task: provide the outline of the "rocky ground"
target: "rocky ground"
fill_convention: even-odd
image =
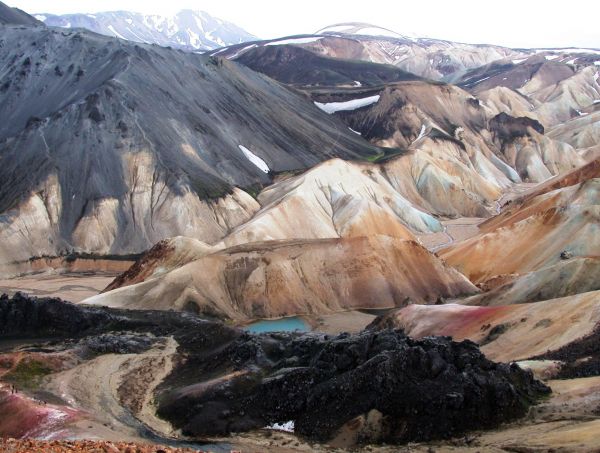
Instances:
[[[7,453],[197,453],[201,451],[184,448],[173,448],[159,445],[141,444],[121,442],[96,441],[92,440],[70,441],[46,441],[34,440],[0,439],[0,451]]]
[[[2,355],[3,380],[21,389],[17,397],[5,388],[0,402],[5,408],[18,407],[23,418],[18,429],[38,429],[42,419],[45,433],[76,432],[79,438],[99,429],[108,437],[143,438],[151,435],[155,441],[184,435],[199,438],[256,430],[272,424],[295,421],[295,434],[315,442],[332,441],[340,445],[388,441],[401,442],[452,437],[477,428],[490,428],[525,415],[529,406],[549,390],[518,367],[489,362],[472,342],[455,343],[446,338],[412,340],[399,331],[372,331],[334,336],[319,334],[281,333],[254,335],[185,313],[141,311],[135,312],[76,306],[54,299],[30,299],[19,295],[0,299],[0,335],[6,338],[41,336],[41,341],[24,340],[24,345]],[[15,425],[4,424],[5,436]]]

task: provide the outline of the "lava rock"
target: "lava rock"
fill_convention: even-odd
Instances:
[[[328,441],[335,437],[343,426],[371,413],[380,413],[378,429],[364,433],[360,441],[410,442],[452,437],[473,429],[486,429],[525,415],[530,404],[550,390],[516,365],[494,363],[485,358],[475,343],[468,341],[457,343],[446,337],[413,340],[399,330],[367,331],[355,335],[343,334],[333,338],[314,334],[242,335],[224,350],[211,357],[203,356],[200,361],[192,355],[164,384],[159,406],[159,415],[183,430],[186,435],[202,437],[259,428],[275,423],[294,421],[296,433],[313,440]],[[225,377],[220,380],[213,380],[219,374]],[[291,358],[295,366],[289,366]]]

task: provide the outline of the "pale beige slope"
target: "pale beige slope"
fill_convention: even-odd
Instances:
[[[572,295],[585,292],[600,290],[600,257],[587,256],[561,260],[556,263],[522,275],[504,275],[486,282],[482,287],[486,292],[463,300],[462,303],[470,305],[504,305],[534,302]]]
[[[389,64],[393,64],[404,70],[430,79],[439,80],[452,73],[481,66],[496,60],[508,57],[519,58],[523,56],[522,52],[515,50],[491,45],[485,46],[426,39],[418,42],[407,40],[401,43],[375,37],[363,37],[357,38],[351,35],[341,35],[341,37],[328,37],[302,45],[320,54],[332,57],[368,61]]]
[[[237,188],[231,193],[217,200],[202,200],[193,192],[176,193],[164,183],[155,180],[151,170],[152,158],[138,152],[130,164],[131,174],[127,175],[128,196],[123,200],[107,198],[97,200],[89,204],[75,228],[72,237],[72,247],[60,240],[59,230],[62,212],[62,196],[57,178],[52,175],[26,200],[17,207],[4,213],[0,228],[0,265],[25,260],[38,256],[54,256],[80,250],[95,255],[122,254],[138,252],[163,239],[175,235],[182,235],[201,239],[206,242],[217,242],[234,227],[249,219],[259,208],[258,203],[247,193]],[[120,231],[119,221],[123,211],[132,212],[133,218],[137,219],[136,225],[128,225],[125,232]]]
[[[537,106],[536,102],[515,90],[504,86],[499,86],[477,93],[477,98],[483,101],[485,107],[489,109],[491,115],[496,115],[502,112],[516,117],[525,116],[538,120],[537,114],[533,111]]]
[[[553,139],[568,143],[577,149],[585,149],[600,145],[600,101],[598,102],[596,110],[578,117],[572,119],[555,127],[548,132],[548,136]],[[597,98],[600,100],[600,93]]]
[[[299,314],[315,314],[363,308],[386,308],[405,305],[409,300],[424,303],[433,303],[440,297],[477,292],[476,288],[464,277],[415,242],[384,236],[335,239],[279,241],[249,244],[234,247],[208,255],[164,275],[138,284],[117,289],[86,300],[85,303],[127,308],[193,310],[205,315],[239,320],[276,317]]]
[[[487,307],[468,306],[451,304],[430,306],[420,305],[411,305],[387,315],[385,319],[379,321],[379,325],[383,327],[395,326],[404,329],[407,334],[416,338],[432,335],[450,335],[456,340],[469,339],[482,345],[482,350],[490,359],[500,361],[514,361],[528,358],[559,348],[591,333],[600,324],[600,290],[567,297],[529,304]],[[503,326],[496,328],[497,335],[489,333],[497,326]]]
[[[428,212],[447,217],[485,217],[489,216],[495,201],[502,193],[499,185],[495,183],[497,170],[481,155],[470,156],[466,150],[453,141],[444,139],[435,139],[425,135],[414,144],[406,155],[382,164],[382,169],[386,177],[394,187],[410,200]]]
[[[300,238],[307,239],[345,237],[380,234],[408,239],[413,237],[406,226],[418,231],[442,230],[439,221],[407,199],[388,182],[377,165],[333,159],[325,162],[300,175],[286,179],[263,190],[259,196],[262,208],[251,220],[236,229],[222,241],[227,246],[259,241]]]
[[[582,183],[539,195],[528,200],[521,206],[506,210],[500,215],[480,225],[482,233],[477,236],[444,250],[440,254],[448,263],[454,266],[476,283],[483,282],[495,276],[505,274],[524,274],[559,262],[564,251],[571,257],[600,256],[600,179],[591,179]]]
[[[582,165],[586,162],[574,148],[567,143],[552,139],[529,128],[528,136],[519,137],[502,147],[502,152],[509,165],[517,171],[523,181],[532,182],[542,182],[556,175],[572,170]]]
[[[541,104],[534,110],[538,116],[546,127],[554,126],[569,120],[577,115],[577,111],[581,111],[593,104],[594,101],[600,99],[600,70],[598,66],[589,66],[584,68],[572,76],[553,85],[534,91],[521,90],[522,93],[527,95]]]
[[[487,104],[466,91],[456,86],[417,81],[392,83],[377,92],[380,100],[368,107],[349,112],[342,112],[338,115],[353,129],[363,133],[372,143],[385,147],[424,151],[430,154],[433,149],[436,155],[462,166],[465,171],[476,173],[470,179],[483,178],[486,182],[478,184],[483,187],[493,187],[497,190],[508,188],[512,183],[524,181],[538,182],[583,164],[584,160],[570,145],[556,141],[542,134],[544,128],[534,121],[526,122],[520,116],[535,117],[530,114],[522,115],[522,109],[531,110],[534,106],[524,96],[505,88],[496,88],[495,91],[511,96],[501,108]],[[335,100],[331,95],[328,100],[317,94],[320,103]],[[515,112],[508,107],[518,103]]]
[[[409,228],[415,231],[442,231],[441,223],[429,213],[450,216],[473,215],[488,216],[500,192],[475,172],[467,169],[456,149],[441,149],[434,144],[427,150],[429,140],[425,140],[421,151],[414,151],[381,164],[350,162],[334,159],[323,163],[300,175],[283,180],[263,190],[258,198],[263,208],[247,222],[234,229],[229,235],[217,244],[210,247],[196,240],[180,238],[159,243],[143,257],[110,288],[139,282],[180,266],[206,253],[234,245],[273,240],[308,239],[385,235],[401,239],[416,239]],[[199,249],[198,253],[186,253],[186,248]]]

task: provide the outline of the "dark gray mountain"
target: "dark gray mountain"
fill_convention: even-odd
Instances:
[[[309,50],[293,45],[273,45],[253,48],[245,52],[239,57],[235,61],[284,83],[301,86],[311,85],[316,86],[337,86],[341,85],[358,86],[365,86],[382,85],[386,83],[409,80],[417,80],[421,78],[392,65],[345,59],[331,58],[314,53]]]
[[[79,30],[6,26],[0,32],[0,66],[0,196],[0,258],[23,259],[41,254],[52,255],[73,250],[95,253],[128,253],[142,251],[164,237],[181,234],[214,242],[258,210],[258,203],[239,187],[251,191],[272,181],[274,173],[306,168],[335,156],[352,159],[377,155],[380,150],[352,132],[335,117],[325,114],[304,96],[234,62],[150,45],[140,45]]]
[[[224,46],[232,45],[257,39],[257,38],[234,24],[218,19],[203,11],[183,10],[172,17],[167,17],[155,15],[147,15],[126,11],[102,12],[91,14],[79,14],[55,15],[44,13],[35,16],[50,26],[56,26],[66,28],[84,28],[104,35],[111,36],[138,42],[158,44],[188,50],[209,50]]]
[[[0,24],[30,25],[42,25],[42,23],[33,17],[21,10],[17,8],[12,8],[5,4],[0,1]]]

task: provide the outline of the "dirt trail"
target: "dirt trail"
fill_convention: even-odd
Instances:
[[[5,293],[12,295],[18,291],[34,296],[43,297],[58,297],[76,303],[99,293],[114,279],[117,274],[99,272],[82,274],[75,273],[55,274],[40,274],[8,279],[0,279],[0,294]]]
[[[43,387],[58,395],[74,407],[90,413],[90,419],[84,420],[79,428],[88,433],[93,431],[98,438],[113,440],[127,440],[138,441],[153,435],[171,437],[173,431],[169,424],[157,418],[154,414],[153,394],[156,387],[172,369],[177,345],[175,339],[169,338],[166,343],[141,354],[109,354],[98,357],[69,370],[52,375],[50,382]]]

